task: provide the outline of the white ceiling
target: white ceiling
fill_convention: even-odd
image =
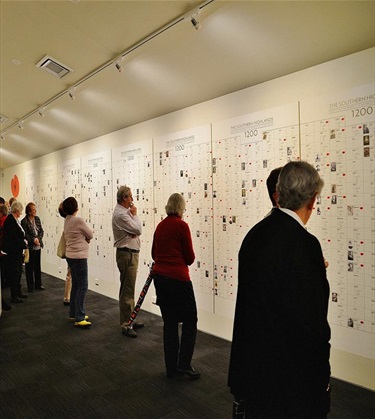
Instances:
[[[44,1],[0,0],[1,14],[0,114],[8,118],[1,126],[0,169],[5,168],[119,129],[331,60],[375,46],[375,1],[205,1],[88,1],[84,0]],[[75,70],[61,79],[35,67],[45,55],[49,55]],[[190,21],[190,11],[198,8],[201,30],[195,30]],[[113,63],[121,55],[124,72],[119,73]],[[72,102],[67,92],[74,85],[76,99]],[[38,113],[38,109],[46,104],[44,119]],[[24,120],[24,129],[17,128],[20,120]]]

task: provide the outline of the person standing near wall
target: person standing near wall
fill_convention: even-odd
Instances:
[[[268,418],[326,418],[330,405],[330,366],[329,362],[330,346],[330,329],[327,318],[329,288],[321,246],[316,237],[307,232],[305,225],[311,216],[316,196],[322,190],[323,182],[315,168],[306,162],[290,162],[283,167],[278,179],[277,190],[279,207],[252,228],[243,241],[239,254],[238,288],[230,362],[228,384],[235,399],[234,416],[240,413],[237,409],[242,405],[245,417]]]
[[[65,306],[69,306],[70,304],[71,285],[72,281],[71,273],[69,265],[67,265],[67,271],[66,275],[64,292],[63,303]],[[66,218],[66,214],[64,212],[62,208],[63,202],[61,202],[58,208],[58,211],[61,217]]]
[[[43,241],[44,231],[40,219],[36,214],[36,205],[32,202],[27,204],[25,211],[27,215],[22,219],[21,224],[25,232],[25,237],[28,243],[29,251],[29,261],[25,264],[26,276],[26,280],[29,293],[33,293],[36,290],[45,290],[42,284],[41,275],[41,250],[43,247]]]
[[[267,189],[269,197],[272,203],[272,208],[270,214],[275,208],[279,208],[277,202],[278,198],[276,188],[279,175],[282,169],[282,167],[278,167],[278,168],[273,169],[270,173],[266,181]]]
[[[4,300],[3,295],[3,291],[9,286],[8,279],[6,273],[6,255],[1,252],[1,247],[3,235],[3,229],[4,223],[8,215],[8,209],[3,198],[0,198],[0,205],[0,274],[1,278],[2,300],[2,310],[6,311],[11,310],[12,307]]]
[[[11,303],[23,303],[25,298],[29,296],[22,293],[21,286],[23,255],[24,250],[27,248],[27,243],[24,231],[19,220],[23,210],[23,206],[21,202],[17,201],[13,201],[10,211],[10,215],[8,215],[4,223],[3,231],[2,250],[6,255],[6,274],[10,284],[11,296]]]
[[[186,205],[183,196],[177,192],[169,196],[165,209],[168,216],[158,224],[154,234],[152,249],[152,256],[154,260],[154,265],[152,270],[157,297],[157,303],[160,307],[164,323],[164,353],[166,370],[168,378],[178,377],[196,379],[202,374],[191,366],[191,362],[194,350],[197,331],[197,309],[193,287],[189,273],[189,266],[194,262],[195,258],[190,230],[188,224],[182,220]],[[179,323],[182,323],[182,329],[181,338],[179,338]]]
[[[112,225],[114,240],[114,246],[116,249],[116,260],[120,275],[119,305],[120,313],[120,324],[123,334],[129,337],[136,338],[137,334],[134,329],[143,327],[144,323],[135,322],[131,328],[127,326],[135,304],[134,297],[136,279],[139,261],[139,255],[141,243],[140,236],[142,233],[142,224],[137,214],[137,208],[133,203],[133,198],[131,190],[128,186],[124,185],[118,188],[117,195],[117,204],[114,209],[112,219]]]
[[[91,230],[86,224],[83,218],[77,216],[78,208],[78,203],[74,197],[68,197],[63,202],[62,209],[66,216],[64,224],[64,233],[66,241],[66,258],[69,265],[72,277],[72,281],[71,300],[69,312],[69,320],[74,322],[74,325],[81,328],[90,327],[91,325],[86,314],[85,303],[85,299],[88,287],[88,266],[89,244],[94,235]]]

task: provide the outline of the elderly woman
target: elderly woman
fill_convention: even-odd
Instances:
[[[190,279],[188,266],[194,262],[195,258],[189,226],[182,219],[186,204],[182,195],[175,193],[169,197],[165,210],[168,216],[158,224],[154,234],[152,249],[154,283],[157,295],[157,303],[160,307],[164,323],[164,350],[167,378],[178,377],[187,377],[195,379],[200,377],[200,372],[191,367],[191,360],[193,355],[197,330],[197,310],[192,283]],[[181,339],[179,339],[179,323],[182,323]]]
[[[78,208],[78,203],[74,197],[69,197],[63,201],[62,210],[66,215],[64,226],[64,232],[66,243],[66,258],[71,272],[72,280],[72,286],[70,298],[70,302],[69,319],[74,322],[75,326],[83,328],[91,326],[91,322],[87,321],[88,317],[85,312],[85,299],[88,287],[88,267],[89,241],[93,238],[93,234],[82,218],[77,216]]]
[[[32,202],[27,204],[25,211],[27,215],[22,219],[21,224],[25,232],[25,237],[28,243],[29,251],[29,261],[25,264],[26,276],[26,280],[28,288],[28,292],[32,293],[36,290],[42,290],[46,289],[42,286],[41,275],[41,250],[43,247],[43,240],[44,230],[43,230],[40,218],[36,214],[36,205]]]
[[[18,201],[14,201],[11,206],[10,215],[5,219],[3,230],[2,250],[6,255],[6,267],[7,277],[10,283],[11,297],[11,303],[22,303],[24,298],[29,297],[21,292],[21,287],[22,266],[23,260],[23,253],[27,246],[27,242],[25,239],[25,233],[20,223],[19,219],[23,210],[23,205]]]
[[[0,274],[1,278],[2,300],[2,310],[6,311],[11,310],[12,307],[5,301],[3,297],[4,293],[4,289],[9,286],[8,280],[6,274],[6,255],[1,252],[1,247],[3,235],[3,226],[6,219],[8,215],[8,209],[4,202],[4,199],[0,197],[0,211]]]

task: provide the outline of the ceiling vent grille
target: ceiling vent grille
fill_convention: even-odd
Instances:
[[[46,71],[51,74],[61,78],[67,74],[73,71],[73,70],[64,64],[63,64],[50,56],[47,55],[41,59],[36,65],[36,67],[40,68]]]
[[[8,119],[8,118],[2,115],[0,115],[0,122],[1,124],[7,121]]]

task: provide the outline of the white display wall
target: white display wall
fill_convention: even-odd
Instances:
[[[365,51],[250,88],[113,133],[8,169],[3,172],[0,196],[11,197],[11,180],[16,175],[20,182],[19,200],[25,203],[35,201],[45,232],[45,247],[42,258],[44,271],[61,279],[65,278],[66,262],[56,257],[56,247],[64,223],[57,211],[58,204],[68,196],[75,196],[81,205],[80,214],[94,231],[94,239],[90,245],[89,270],[89,288],[110,297],[118,298],[119,278],[114,257],[111,218],[118,186],[126,183],[131,187],[143,229],[137,292],[142,288],[152,262],[150,251],[155,227],[165,215],[164,207],[169,195],[174,192],[183,193],[187,203],[185,218],[191,229],[196,259],[190,270],[196,294],[199,313],[199,329],[226,339],[231,339],[237,282],[237,256],[242,240],[249,229],[267,213],[271,207],[266,188],[266,179],[272,169],[301,158],[315,165],[326,183],[307,228],[319,238],[326,258],[330,263],[327,274],[331,289],[329,319],[332,330],[332,375],[374,390],[375,293],[374,238],[375,234],[374,91],[374,49]],[[154,290],[152,286],[142,308],[159,315],[158,307],[153,304]]]

